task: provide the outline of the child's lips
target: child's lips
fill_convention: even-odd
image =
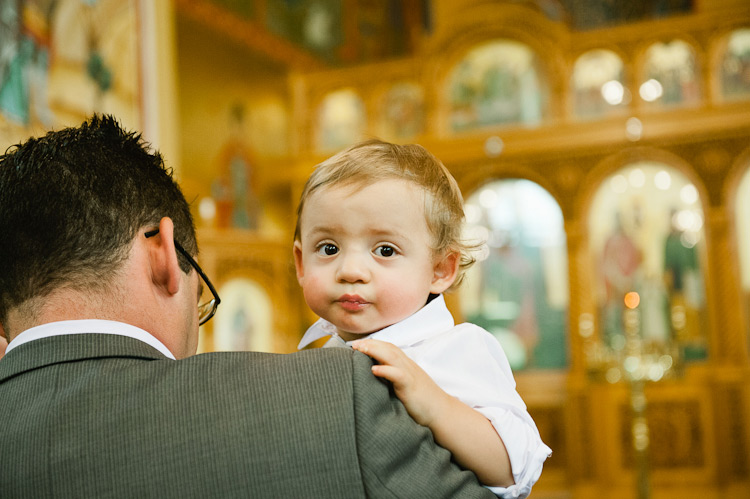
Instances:
[[[338,298],[336,302],[344,309],[348,311],[358,311],[363,309],[369,305],[368,301],[358,295],[343,295]]]

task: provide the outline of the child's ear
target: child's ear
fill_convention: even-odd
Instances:
[[[440,294],[449,288],[453,284],[457,277],[460,261],[460,254],[456,252],[449,252],[437,260],[434,266],[433,280],[431,285],[430,292],[434,294]]]
[[[301,286],[304,276],[304,271],[301,241],[295,241],[293,247],[294,260],[298,282]]]

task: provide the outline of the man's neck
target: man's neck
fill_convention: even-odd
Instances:
[[[108,301],[104,299],[102,294],[83,293],[69,288],[54,291],[48,295],[31,299],[10,310],[3,326],[6,336],[11,340],[23,331],[48,323],[71,320],[96,319],[126,322],[125,318],[112,307],[107,305]]]

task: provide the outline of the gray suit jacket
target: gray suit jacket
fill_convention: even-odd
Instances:
[[[207,497],[298,497],[323,498],[394,497],[414,498],[495,497],[476,482],[475,476],[454,466],[447,451],[436,446],[429,431],[413,422],[386,386],[371,374],[369,358],[346,349],[322,349],[287,355],[255,353],[209,353],[174,362],[136,339],[114,335],[90,334],[50,337],[18,346],[0,362],[0,498]]]

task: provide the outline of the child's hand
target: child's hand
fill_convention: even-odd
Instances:
[[[430,428],[437,443],[450,451],[458,464],[473,471],[484,485],[508,487],[514,483],[510,462],[504,443],[490,422],[483,415],[442,390],[425,371],[403,353],[398,347],[386,342],[370,339],[363,339],[352,343],[353,348],[373,358],[381,364],[372,367],[373,375],[387,379],[392,383],[396,394],[416,422]]]
[[[439,416],[442,405],[448,395],[434,382],[426,372],[408,357],[397,347],[392,344],[378,340],[368,339],[352,342],[352,348],[365,354],[380,362],[371,368],[374,375],[389,380],[393,385],[396,396],[400,399],[413,419],[424,426],[431,426],[435,418]]]

